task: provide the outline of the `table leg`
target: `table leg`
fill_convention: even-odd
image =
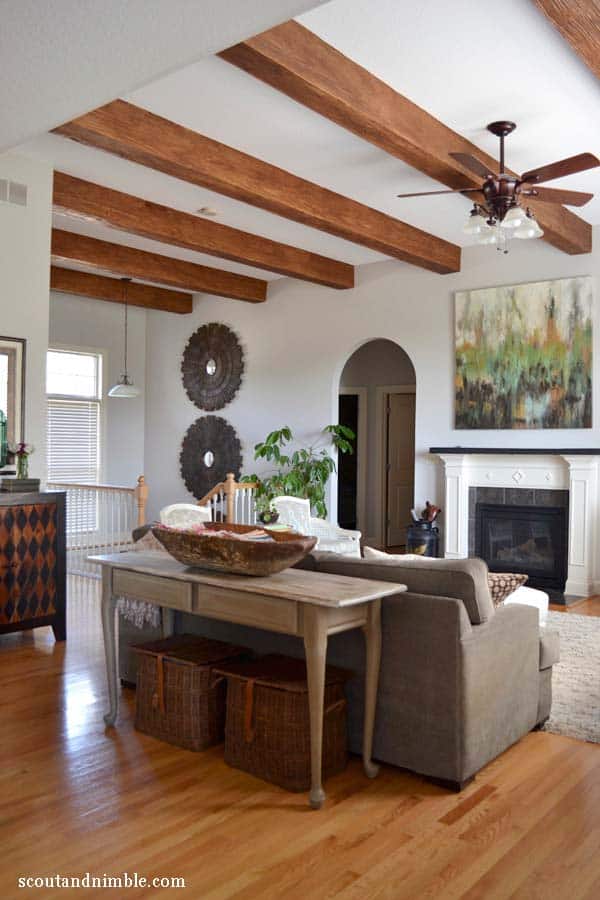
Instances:
[[[366,647],[365,692],[365,699],[363,745],[363,764],[366,775],[370,778],[374,778],[379,772],[379,766],[373,763],[371,757],[380,665],[381,649],[381,598],[368,603],[367,622],[363,629]]]
[[[310,729],[311,761],[311,777],[310,806],[315,809],[320,809],[324,803],[325,795],[322,785],[322,756],[325,677],[327,645],[327,626],[325,614],[319,607],[306,604],[304,611],[304,641],[307,671]]]
[[[110,726],[114,725],[118,714],[119,703],[116,636],[115,629],[115,612],[117,600],[112,593],[112,569],[108,566],[102,566],[102,591],[101,612],[109,697],[109,711],[104,717],[105,723]]]

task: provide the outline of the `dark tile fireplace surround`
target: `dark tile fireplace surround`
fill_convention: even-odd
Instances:
[[[478,556],[486,560],[491,571],[521,572],[529,575],[528,585],[542,589],[550,593],[554,601],[563,598],[567,573],[569,492],[565,490],[533,489],[493,487],[469,487],[469,556]]]

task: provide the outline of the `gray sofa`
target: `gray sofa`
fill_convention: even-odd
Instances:
[[[460,789],[476,772],[548,717],[550,711],[552,666],[558,659],[558,634],[539,626],[537,609],[516,604],[494,608],[487,582],[487,567],[482,560],[369,560],[318,552],[304,560],[301,567],[325,572],[407,584],[408,591],[384,600],[382,612],[383,645],[374,744],[375,759],[414,771]],[[178,613],[175,631],[197,633],[242,644],[258,652],[280,652],[302,657],[303,644],[295,638]],[[348,668],[355,673],[348,686],[350,750],[360,754],[362,732],[364,651],[362,635],[357,631],[333,636],[329,641],[328,662]]]

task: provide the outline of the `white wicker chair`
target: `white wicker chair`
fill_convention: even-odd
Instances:
[[[360,544],[361,532],[342,528],[327,521],[310,515],[310,503],[308,499],[285,496],[280,496],[274,499],[273,504],[279,513],[279,521],[283,524],[289,525],[301,534],[312,535],[318,537],[317,550],[337,553],[351,556],[360,557]]]
[[[159,517],[162,524],[177,528],[184,528],[201,523],[211,521],[211,511],[210,506],[199,506],[195,504],[187,503],[177,503],[164,507],[160,512]]]

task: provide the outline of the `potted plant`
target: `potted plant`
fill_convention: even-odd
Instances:
[[[256,500],[257,510],[263,510],[266,515],[273,509],[272,502],[275,497],[285,495],[308,499],[315,515],[326,519],[327,511],[325,499],[328,480],[337,469],[331,451],[333,447],[342,453],[352,453],[355,435],[351,428],[340,424],[326,426],[315,444],[290,451],[283,449],[293,441],[293,434],[288,425],[270,432],[264,440],[254,446],[254,459],[276,463],[276,470],[261,477],[256,474],[244,476],[241,481],[257,482]],[[271,517],[270,522],[276,521]]]
[[[262,483],[259,483],[256,491],[255,500],[255,505],[259,521],[264,525],[275,524],[280,515],[273,504],[273,497],[267,489],[261,493]]]

